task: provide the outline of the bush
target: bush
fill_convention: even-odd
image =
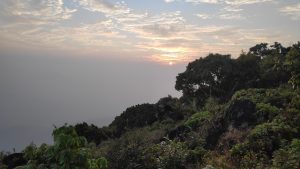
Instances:
[[[256,111],[257,121],[260,123],[268,121],[272,121],[274,117],[278,115],[280,111],[277,107],[273,106],[272,105],[268,103],[269,104],[262,103],[258,103],[256,106]]]
[[[118,139],[112,141],[108,144],[106,149],[105,156],[110,164],[110,169],[141,169],[139,168],[148,169],[153,169],[157,168],[152,154],[148,154],[150,153],[145,149],[152,146],[153,142],[157,141],[157,138],[153,137],[153,133],[157,134],[155,131],[151,132],[145,128],[128,132],[127,132]]]
[[[196,128],[200,126],[201,126],[201,125],[204,121],[208,121],[212,119],[213,115],[213,114],[207,111],[201,111],[203,112],[199,112],[194,114],[188,119],[187,120],[185,123],[185,125],[190,127],[192,128]]]
[[[186,159],[188,155],[188,151],[186,145],[184,144],[185,143],[168,140],[166,141],[164,141],[159,144],[152,146],[148,151],[153,154],[156,159],[156,162],[157,168],[166,169],[185,169]]]
[[[244,100],[246,99],[251,101],[254,103],[262,103],[269,104],[278,108],[283,108],[287,106],[291,101],[293,97],[297,96],[298,94],[288,86],[281,86],[281,87],[274,89],[253,89],[241,90],[235,93],[232,98],[231,100]]]
[[[298,139],[294,139],[291,144],[285,147],[278,150],[274,153],[274,157],[272,161],[273,163],[273,167],[283,169],[299,169],[300,167],[300,140]]]
[[[107,168],[107,163],[105,159],[101,158],[95,159],[91,156],[90,149],[86,147],[87,140],[83,137],[79,137],[73,127],[66,125],[60,128],[56,128],[53,132],[54,141],[54,145],[50,146],[43,143],[39,148],[33,144],[27,147],[24,151],[25,155],[23,156],[28,160],[28,164],[22,168],[31,169],[80,169],[103,169]]]
[[[231,149],[231,153],[232,157],[238,166],[244,167],[255,168],[260,166],[269,165],[272,158],[273,152],[279,149],[282,145],[286,145],[295,135],[297,131],[292,127],[281,121],[277,119],[270,123],[265,123],[257,126],[252,130],[250,134],[247,138],[245,142],[236,145]]]

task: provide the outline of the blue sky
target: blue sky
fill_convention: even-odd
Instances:
[[[300,2],[296,0],[143,0],[127,0],[123,1],[113,0],[10,0],[1,0],[0,5],[0,43],[3,50],[11,50],[15,48],[23,48],[40,52],[56,50],[63,53],[78,54],[85,56],[108,57],[125,57],[129,59],[140,59],[163,63],[172,63],[186,62],[205,55],[210,52],[228,53],[236,57],[242,51],[257,43],[279,41],[288,45],[299,40],[300,16]]]

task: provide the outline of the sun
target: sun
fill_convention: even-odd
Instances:
[[[171,66],[174,64],[171,60],[168,64]]]

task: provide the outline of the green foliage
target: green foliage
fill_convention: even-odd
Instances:
[[[152,146],[148,146],[146,150],[147,154],[151,154],[152,163],[155,164],[152,168],[171,169],[180,169],[195,168],[203,164],[205,156],[207,152],[203,147],[203,140],[199,139],[196,135],[190,135],[189,140],[182,142],[174,140],[170,140],[166,138],[161,142]]]
[[[249,49],[249,53],[250,53],[259,57],[262,58],[269,54],[270,54],[270,50],[268,48],[268,44],[266,43],[260,43],[262,44],[257,44]]]
[[[294,97],[297,97],[299,94],[288,86],[281,86],[281,87],[273,89],[250,89],[237,91],[232,97],[231,100],[249,100],[256,104],[269,104],[278,108],[282,108],[287,107]]]
[[[108,163],[106,159],[102,157],[103,158],[93,159],[88,159],[88,163],[89,169],[104,169],[108,168]]]
[[[263,99],[266,99],[266,89],[246,89],[248,90],[243,89],[243,90],[238,91],[232,96],[231,100],[246,100],[244,99],[250,100],[255,103],[263,102],[263,103],[267,102]]]
[[[204,106],[203,106],[202,110],[211,112],[213,114],[217,114],[221,112],[223,110],[225,105],[224,104],[220,104],[217,99],[218,98],[209,97],[205,102]]]
[[[294,139],[291,144],[285,147],[278,150],[274,153],[273,163],[273,167],[283,169],[299,169],[300,167],[300,140],[298,139]]]
[[[296,43],[298,44],[293,45],[289,52],[288,51],[287,57],[285,62],[285,66],[286,64],[288,69],[291,73],[291,77],[289,81],[293,86],[293,88],[299,88],[300,84],[300,42]]]
[[[300,95],[299,94],[294,97],[292,99],[289,106],[292,108],[294,108],[300,110]]]
[[[110,124],[110,127],[113,128],[115,136],[119,137],[127,131],[136,128],[140,128],[151,125],[156,122],[160,122],[167,119],[178,120],[182,120],[184,117],[184,112],[180,111],[181,110],[181,106],[179,100],[170,96],[169,96],[159,100],[159,102],[155,104],[143,104],[130,107],[125,110],[121,115],[116,117],[114,121]]]
[[[111,128],[105,127],[99,128],[93,124],[89,125],[86,123],[80,123],[82,124],[77,124],[74,126],[76,131],[79,136],[84,136],[87,140],[89,142],[93,142],[97,145],[101,143],[103,141],[107,140],[111,138],[113,138],[113,132]]]
[[[156,146],[151,147],[151,151],[155,154],[157,166],[158,168],[167,169],[185,169],[185,165],[186,159],[188,155],[188,151],[186,145],[184,144],[185,143],[168,140],[166,141],[164,141],[159,144],[155,145]]]
[[[203,105],[203,103],[208,97],[212,96],[225,101],[236,91],[241,89],[256,88],[264,88],[277,87],[290,81],[295,88],[300,84],[300,47],[300,43],[296,44],[291,47],[283,47],[280,43],[276,42],[272,46],[265,43],[259,44],[251,48],[248,53],[243,53],[236,59],[231,59],[229,55],[209,54],[207,57],[198,59],[188,64],[185,72],[179,74],[177,77],[175,88],[183,92],[183,100],[187,103],[196,97],[198,104]]]
[[[204,104],[203,103],[209,96],[220,97],[226,96],[232,92],[232,86],[234,86],[233,81],[230,77],[234,76],[233,75],[234,69],[234,65],[233,61],[230,57],[230,55],[210,54],[207,57],[198,59],[193,62],[189,63],[185,72],[179,74],[177,77],[175,88],[183,92],[183,96],[187,99],[192,98],[197,98],[199,103],[200,104]]]
[[[104,158],[94,159],[92,157],[90,151],[86,146],[87,140],[83,137],[79,137],[73,127],[64,125],[64,127],[57,128],[53,131],[54,145],[50,146],[43,143],[40,147],[33,145],[28,146],[24,151],[25,155],[23,156],[28,160],[28,164],[22,168],[29,169],[74,169],[103,169],[107,168],[107,163]]]
[[[257,105],[256,103],[256,117],[258,117],[257,121],[260,122],[269,121],[273,119],[273,118],[279,114],[280,111],[281,110],[276,107],[269,104],[262,103],[258,103]]]
[[[110,164],[110,168],[135,169],[141,169],[139,168],[148,169],[155,169],[156,167],[155,162],[154,164],[153,154],[149,154],[149,152],[145,150],[155,144],[152,142],[157,142],[161,139],[158,133],[154,131],[149,131],[146,127],[141,129],[133,130],[128,132],[124,134],[119,138],[115,140],[111,141],[106,145],[99,145],[102,147],[106,146],[104,154]]]
[[[244,168],[257,168],[270,165],[270,162],[272,158],[272,154],[282,146],[285,145],[292,140],[292,138],[296,135],[298,131],[293,127],[287,124],[281,119],[275,119],[270,123],[265,123],[257,126],[252,130],[250,134],[247,138],[246,141],[233,147],[231,151],[231,154],[235,161],[238,165]]]
[[[203,147],[203,143],[200,145],[198,145],[194,147],[188,147],[188,153],[186,159],[187,166],[191,166],[191,167],[195,168],[195,166],[202,165],[204,163],[206,155],[208,151]]]
[[[196,128],[200,126],[204,121],[208,121],[212,119],[213,115],[213,114],[207,111],[202,111],[204,112],[199,112],[194,114],[188,119],[187,120],[185,123],[185,125],[190,127],[192,128]]]
[[[235,86],[233,86],[233,91],[235,91],[241,89],[245,89],[253,87],[257,87],[259,85],[258,81],[260,78],[260,70],[261,72],[260,64],[259,64],[261,59],[255,55],[253,54],[247,53],[249,54],[243,53],[238,58],[234,60],[235,68],[234,77],[232,77],[235,81]]]
[[[116,128],[116,134],[119,136],[127,130],[137,127],[142,127],[151,124],[157,120],[158,112],[154,104],[140,104],[142,105],[138,105],[127,108],[120,116],[117,116],[110,126]]]

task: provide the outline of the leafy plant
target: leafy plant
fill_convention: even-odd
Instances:
[[[73,127],[65,125],[65,126],[59,128],[55,128],[53,132],[54,144],[50,146],[51,145],[42,144],[39,148],[33,144],[27,147],[24,151],[25,157],[28,161],[27,165],[21,168],[28,169],[104,169],[108,168],[106,159],[102,158],[96,159],[92,158],[90,151],[90,149],[86,147],[87,143],[86,139],[83,137],[79,137]]]
[[[203,112],[199,112],[192,115],[185,123],[185,125],[190,127],[193,128],[199,127],[201,124],[202,123],[205,121],[209,121],[213,116],[213,114],[208,111],[201,111]]]
[[[296,169],[300,168],[300,140],[298,139],[294,139],[291,144],[285,147],[278,150],[274,153],[273,163],[273,167],[283,169]]]

